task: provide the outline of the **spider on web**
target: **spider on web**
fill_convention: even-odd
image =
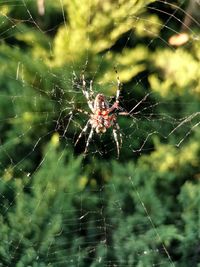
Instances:
[[[99,93],[94,97],[93,85],[93,81],[91,79],[89,89],[87,91],[85,78],[82,74],[82,90],[83,94],[86,98],[89,107],[92,113],[90,114],[84,111],[89,117],[89,119],[86,124],[82,131],[79,135],[75,143],[76,146],[83,134],[87,132],[88,128],[91,127],[91,128],[86,144],[84,154],[86,154],[91,140],[95,130],[97,134],[102,134],[106,132],[108,128],[113,127],[113,134],[117,149],[117,153],[119,158],[119,153],[122,142],[122,135],[120,131],[120,128],[117,122],[117,115],[112,112],[118,109],[119,105],[120,86],[121,84],[118,76],[117,79],[118,85],[115,102],[110,108],[109,103],[104,94]]]
[[[76,140],[75,145],[76,146],[83,134],[86,133],[89,127],[91,128],[85,147],[84,154],[87,154],[89,145],[95,131],[98,134],[102,134],[106,132],[108,128],[113,128],[113,135],[116,145],[117,152],[117,156],[119,159],[120,150],[122,143],[122,135],[120,131],[120,127],[117,121],[117,115],[128,116],[133,115],[133,111],[147,98],[148,94],[140,101],[128,112],[120,112],[116,113],[115,111],[119,110],[119,100],[121,87],[121,83],[118,75],[117,78],[117,88],[115,100],[114,104],[110,108],[109,102],[106,98],[104,94],[100,93],[94,96],[93,86],[93,82],[91,79],[89,89],[86,88],[86,83],[84,75],[82,75],[82,92],[85,97],[87,101],[88,106],[92,113],[79,109],[77,110],[89,116],[89,118],[86,124]]]

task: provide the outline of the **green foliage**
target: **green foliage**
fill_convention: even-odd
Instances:
[[[74,237],[69,234],[78,227],[75,223],[76,218],[75,209],[73,202],[75,198],[74,194],[79,176],[79,172],[80,160],[68,156],[64,153],[56,152],[56,147],[52,140],[44,153],[48,153],[43,162],[43,166],[34,176],[33,180],[26,177],[22,179],[16,179],[12,181],[14,189],[14,209],[10,208],[6,214],[5,218],[1,217],[1,224],[3,245],[1,249],[1,261],[10,265],[17,261],[17,266],[27,266],[30,264],[37,263],[37,257],[39,260],[39,266],[45,265],[47,253],[49,255],[49,261],[52,259],[59,262],[60,256],[64,260],[63,256],[59,252],[54,256],[54,248],[62,246],[64,240],[71,254],[80,245],[78,241],[71,247],[70,245]],[[65,258],[66,262],[70,261],[69,255],[66,254]],[[63,222],[66,226],[63,228]],[[74,225],[70,223],[74,221]],[[4,220],[6,220],[6,225]]]
[[[8,204],[6,197],[1,199],[2,206],[1,225],[1,234],[3,242],[0,250],[2,262],[10,266],[16,261],[18,266],[40,266],[53,263],[53,266],[72,266],[77,265],[86,266],[90,262],[92,266],[100,266],[110,260],[117,261],[119,265],[145,266],[149,264],[158,264],[162,263],[166,266],[171,262],[164,252],[164,248],[177,259],[180,266],[186,266],[185,262],[190,261],[192,251],[196,251],[193,258],[198,257],[198,221],[200,200],[198,196],[199,185],[189,182],[184,183],[183,179],[193,174],[193,170],[186,162],[184,177],[182,173],[176,174],[169,167],[167,173],[157,172],[142,157],[137,166],[131,162],[123,165],[114,161],[109,168],[102,162],[101,170],[104,165],[104,174],[108,179],[103,192],[95,182],[90,172],[83,172],[80,158],[76,159],[71,156],[69,151],[62,152],[58,147],[55,137],[45,149],[43,164],[31,177],[13,179],[8,183],[5,176],[1,181],[1,195],[5,196],[8,185],[14,195]],[[89,257],[89,251],[94,249],[96,259],[101,259],[101,264],[99,265]],[[83,180],[88,181],[83,188]],[[99,243],[99,235],[104,239]],[[156,250],[160,247],[162,254]],[[183,185],[181,191],[179,191],[180,185]],[[101,191],[101,197],[97,196]]]
[[[182,94],[186,91],[192,94],[196,93],[199,98],[199,80],[200,76],[199,65],[199,61],[196,57],[195,53],[190,54],[182,49],[180,49],[175,52],[169,49],[162,49],[153,55],[153,61],[156,66],[162,73],[162,81],[159,81],[159,74],[152,74],[149,79],[150,82],[153,89],[158,92],[163,96],[170,95],[173,91],[177,94]],[[192,90],[189,89],[192,88]]]
[[[71,266],[132,266],[143,267],[156,265],[169,266],[198,266],[200,260],[199,256],[200,158],[199,100],[200,92],[200,70],[199,66],[200,54],[199,42],[192,41],[184,47],[175,49],[165,44],[170,33],[164,17],[157,11],[163,9],[163,14],[173,10],[174,6],[154,0],[85,1],[45,1],[46,9],[44,18],[39,17],[35,1],[23,0],[21,5],[15,0],[13,5],[8,1],[0,4],[0,30],[1,34],[0,49],[0,139],[1,143],[0,158],[0,241],[0,266]],[[84,69],[87,82],[94,78],[94,90],[110,96],[116,95],[116,74],[113,67],[117,67],[120,79],[123,83],[121,104],[126,110],[130,110],[150,91],[149,102],[141,107],[141,111],[130,118],[120,118],[119,123],[123,133],[123,145],[119,161],[114,160],[114,142],[111,141],[110,132],[103,139],[94,137],[88,157],[84,159],[78,155],[85,143],[74,148],[74,142],[86,121],[85,114],[77,115],[76,108],[87,109],[87,104],[80,92],[81,84],[80,75]],[[111,154],[99,155],[93,151],[100,151],[101,144]],[[176,21],[172,21],[169,27],[176,28]],[[142,148],[138,154],[134,153],[136,147]],[[149,139],[144,143],[149,132]]]

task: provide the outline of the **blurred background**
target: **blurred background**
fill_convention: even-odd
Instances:
[[[41,266],[107,266],[111,267],[132,266],[142,267],[157,266],[200,266],[200,73],[200,8],[199,1],[111,0],[72,0],[51,1],[47,0],[0,0],[0,188],[0,266]],[[82,75],[84,73],[88,89],[92,79],[94,94],[104,93],[112,106],[114,102],[117,88],[117,74],[122,82],[119,112],[130,112],[130,116],[117,116],[123,142],[118,159],[115,141],[110,128],[104,135],[94,134],[88,149],[87,155],[83,155],[89,132],[84,134],[75,147],[75,143],[89,117],[79,110],[90,112],[87,102],[82,93]]]

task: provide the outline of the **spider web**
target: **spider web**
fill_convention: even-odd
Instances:
[[[47,15],[50,2],[46,1],[44,11],[41,0],[39,9],[34,1],[20,1],[14,0],[1,2],[1,59],[10,62],[9,68],[12,72],[7,72],[6,65],[2,63],[2,73],[6,73],[2,82],[1,103],[1,175],[1,209],[2,227],[5,227],[1,247],[0,266],[75,266],[149,266],[175,266],[172,249],[168,245],[168,235],[163,235],[153,211],[156,206],[149,206],[148,199],[149,192],[137,181],[134,165],[141,156],[148,155],[155,150],[157,144],[165,144],[173,148],[182,148],[199,129],[200,120],[199,103],[197,97],[188,97],[187,93],[180,91],[180,95],[184,100],[179,101],[179,96],[172,92],[167,92],[163,78],[169,79],[167,75],[171,75],[174,81],[173,73],[179,66],[173,66],[174,61],[169,59],[173,57],[180,61],[178,49],[170,44],[163,36],[166,31],[169,36],[178,34],[185,15],[192,19],[191,25],[184,24],[190,34],[190,39],[185,45],[186,50],[199,44],[199,22],[193,14],[188,13],[185,2],[173,3],[158,1],[143,7],[147,14],[153,14],[163,19],[153,21],[156,17],[127,14],[128,19],[136,22],[133,28],[123,37],[118,45],[121,54],[126,53],[127,49],[135,48],[133,39],[136,30],[140,34],[145,33],[144,43],[135,50],[138,54],[143,53],[150,59],[143,67],[144,57],[141,56],[141,70],[134,69],[134,65],[139,62],[127,63],[131,69],[126,78],[126,64],[118,58],[113,57],[112,52],[118,49],[115,44],[101,52],[97,63],[91,59],[89,44],[83,57],[83,64],[76,66],[76,57],[72,58],[70,65],[62,65],[62,72],[50,63],[55,43],[51,40],[61,26],[68,32],[68,18],[65,11],[66,5],[64,0],[54,5],[60,20],[49,23],[50,27],[45,29],[44,18],[39,13]],[[85,149],[88,133],[83,136],[77,146],[73,145],[88,120],[88,116],[78,110],[89,111],[86,100],[82,93],[81,73],[85,75],[88,89],[91,78],[95,95],[100,92],[105,94],[109,100],[110,104],[114,103],[117,86],[116,68],[123,85],[120,94],[120,112],[129,112],[129,116],[117,116],[123,141],[119,161],[117,158],[116,145],[110,129],[103,135],[94,134],[89,146],[87,155],[81,161],[79,157]],[[120,163],[129,160],[133,161],[131,171],[116,175],[116,180],[107,180],[103,171],[106,161],[116,160]],[[162,58],[169,60],[168,74],[161,58],[153,70],[147,66],[156,60],[153,56],[158,45],[167,49]],[[40,65],[44,51],[40,51],[37,45],[38,39],[48,36],[44,46],[48,54],[46,64]],[[35,59],[30,67],[30,54],[26,56],[26,43],[34,48],[33,56],[38,53],[42,57]],[[128,210],[139,210],[143,215],[142,219],[129,216]],[[135,208],[128,207],[128,197],[134,198]],[[87,187],[88,181],[85,176],[90,168],[91,175],[90,182],[92,186]],[[29,29],[34,29],[37,39],[32,38],[27,33]],[[124,226],[120,224],[122,217],[127,224],[126,233],[123,237]],[[18,47],[24,47],[24,56],[22,59]],[[55,216],[50,217],[46,212],[49,208]],[[35,199],[28,208],[29,196]],[[72,170],[76,169],[79,177],[74,177]],[[146,54],[146,48],[153,52],[150,56]],[[67,176],[65,185],[60,177]],[[115,20],[116,25],[121,26],[123,22]],[[65,154],[74,152],[74,158]],[[11,230],[11,235],[7,234],[6,227]],[[194,88],[199,83],[194,78]],[[68,174],[60,172],[65,167]],[[125,199],[120,192],[127,192]],[[61,152],[55,152],[60,144]],[[147,240],[147,232],[151,237],[151,241]],[[173,82],[170,88],[178,85]],[[23,19],[17,16],[23,13]],[[89,41],[91,37],[88,32],[87,37]],[[22,37],[23,33],[26,37],[24,42]],[[104,71],[106,61],[108,68]],[[143,245],[140,240],[146,240]],[[112,235],[113,230],[118,234]],[[157,75],[158,70],[162,76]]]

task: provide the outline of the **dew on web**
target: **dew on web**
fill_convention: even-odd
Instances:
[[[0,56],[1,60],[0,125],[0,193],[1,225],[0,266],[84,266],[174,266],[192,262],[194,266],[199,260],[197,218],[199,204],[199,136],[200,130],[199,91],[199,61],[200,57],[199,42],[200,17],[197,11],[199,7],[198,1],[136,1],[81,1],[55,1],[45,0],[29,1],[7,0],[0,4]],[[95,131],[88,141],[91,126],[92,102],[98,93],[103,94],[111,107],[119,99],[119,105],[108,115],[115,116],[120,129],[116,128],[117,134],[113,131],[113,125],[100,135]],[[115,118],[107,122],[115,123]],[[189,212],[191,208],[194,212],[192,216]],[[84,128],[88,121],[88,129]]]

